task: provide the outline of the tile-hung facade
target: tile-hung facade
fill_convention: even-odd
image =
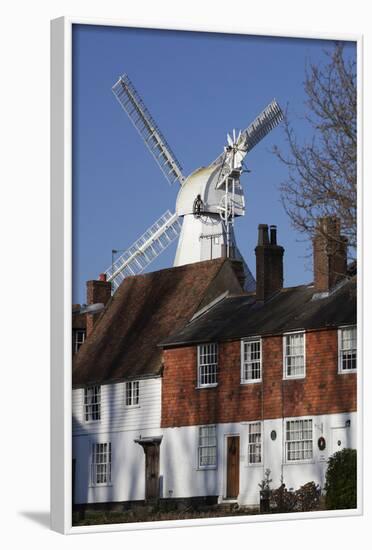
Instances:
[[[259,502],[259,486],[266,468],[270,468],[274,488],[283,479],[287,487],[295,489],[309,481],[314,481],[323,487],[327,458],[344,447],[356,448],[357,419],[356,387],[357,363],[356,314],[356,275],[346,266],[346,245],[335,219],[323,219],[314,244],[314,283],[283,289],[283,248],[277,245],[275,227],[260,226],[257,250],[257,285],[255,294],[242,291],[242,271],[240,262],[218,259],[126,279],[110,301],[74,360],[73,421],[74,503],[138,501],[151,498],[207,498],[211,501],[236,501],[240,504],[256,506]],[[324,234],[333,236],[332,246],[326,247]]]

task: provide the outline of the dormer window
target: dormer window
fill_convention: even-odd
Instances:
[[[86,331],[83,329],[74,329],[72,332],[72,348],[73,354],[77,353],[79,350],[82,344],[84,343],[86,335]]]

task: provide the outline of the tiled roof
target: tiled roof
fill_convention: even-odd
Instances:
[[[133,277],[127,277],[108,303],[104,312],[96,324],[92,333],[73,359],[73,386],[77,387],[95,383],[108,383],[132,378],[157,375],[161,373],[161,350],[158,346],[159,342],[167,338],[171,332],[181,329],[191,318],[195,312],[226,290],[235,293],[242,292],[234,268],[235,262],[224,259],[216,259],[163,270]]]
[[[301,286],[283,289],[264,303],[256,302],[254,294],[242,296],[230,296],[217,304],[204,315],[198,319],[189,323],[181,329],[174,332],[160,343],[164,347],[190,345],[205,342],[229,340],[252,336],[281,334],[288,331],[321,329],[351,324],[356,324],[356,276],[336,287],[329,295],[316,295],[313,286]]]

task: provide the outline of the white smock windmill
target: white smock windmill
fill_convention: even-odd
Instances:
[[[105,273],[106,279],[112,283],[114,293],[125,277],[143,272],[175,239],[179,238],[174,264],[176,266],[223,257],[228,257],[242,260],[245,272],[245,289],[253,289],[255,284],[254,279],[237,247],[234,232],[234,219],[245,214],[245,206],[243,190],[240,183],[244,157],[256,145],[282,120],[284,114],[274,99],[245,130],[227,137],[227,143],[222,154],[208,166],[199,168],[185,178],[180,165],[168,144],[130,80],[125,73],[114,85],[112,89],[115,96],[144,141],[169,183],[179,182],[180,188],[176,202],[176,213],[167,211],[125,252],[115,261]]]

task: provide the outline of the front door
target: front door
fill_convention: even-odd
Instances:
[[[343,449],[351,446],[350,441],[350,427],[339,427],[337,428],[332,428],[332,445],[331,454],[332,454]]]
[[[239,474],[240,464],[239,460],[240,454],[240,441],[239,436],[228,436],[227,439],[227,473],[226,494],[226,498],[237,499],[239,492]]]
[[[145,490],[145,499],[148,500],[158,499],[159,495],[159,444],[151,444],[144,447],[145,453],[145,481],[146,485]]]

